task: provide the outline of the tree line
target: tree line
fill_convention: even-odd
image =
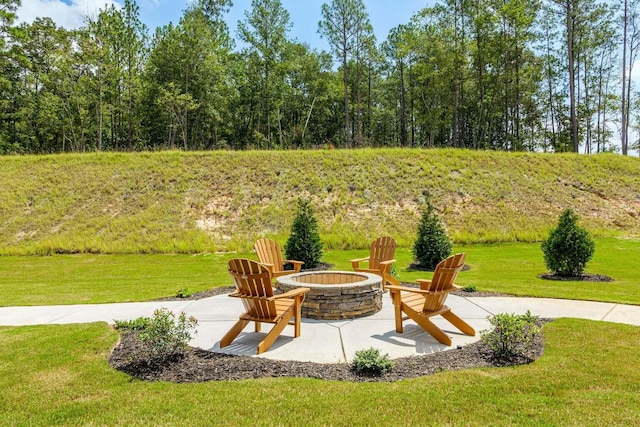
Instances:
[[[59,27],[50,18],[39,18],[31,23],[15,24],[19,0],[0,0],[0,153],[40,153],[182,149],[186,150],[401,146],[406,147],[456,147],[477,149],[594,152],[639,150],[640,100],[631,76],[640,45],[640,0],[443,0],[416,13],[408,22],[392,29],[385,41],[377,41],[363,0],[328,0],[322,6],[318,34],[329,42],[331,52],[318,51],[290,37],[292,22],[280,0],[255,0],[238,25],[236,36],[243,46],[237,49],[225,20],[232,0],[196,0],[185,9],[177,24],[169,24],[150,32],[141,21],[136,0],[125,0],[122,8],[106,7],[75,31]]]

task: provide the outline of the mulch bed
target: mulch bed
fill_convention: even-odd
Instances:
[[[273,360],[256,357],[231,355],[206,351],[190,347],[183,356],[160,366],[150,366],[143,362],[137,363],[130,357],[142,348],[134,332],[128,332],[123,335],[108,359],[111,366],[136,378],[147,381],[165,381],[178,383],[266,378],[271,377],[292,377],[342,381],[367,382],[379,381],[390,382],[433,374],[444,371],[451,371],[483,367],[496,367],[531,363],[542,355],[544,350],[544,341],[540,333],[529,354],[516,362],[507,362],[493,359],[489,348],[480,342],[432,354],[395,359],[393,370],[378,376],[360,376],[353,371],[350,364],[325,364],[310,362],[286,361]]]
[[[598,282],[611,282],[614,280],[610,277],[605,275],[584,273],[586,274],[578,276],[562,276],[554,274],[542,274],[537,277],[547,280],[568,281],[575,281]]]

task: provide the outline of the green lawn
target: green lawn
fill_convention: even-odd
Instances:
[[[121,302],[126,301],[143,301],[176,294],[178,290],[185,287],[194,292],[232,284],[225,267],[229,258],[242,256],[256,259],[255,254],[224,254],[186,255],[63,255],[41,257],[26,257],[6,256],[0,258],[0,306]],[[546,281],[538,278],[545,270],[539,244],[519,243],[491,245],[454,246],[456,252],[467,252],[467,262],[472,269],[460,274],[457,283],[463,286],[473,285],[479,290],[504,292],[521,295],[640,304],[640,241],[629,239],[603,238],[596,240],[595,258],[587,265],[587,271],[612,277],[616,280],[610,283]],[[407,267],[411,262],[411,252],[407,249],[399,249],[396,254],[398,274],[402,281],[411,281],[421,277],[431,277],[429,272],[408,271]],[[335,265],[334,269],[351,269],[349,259],[366,256],[368,252],[361,250],[347,251],[330,251],[325,253],[324,260]]]
[[[393,383],[356,383],[284,378],[189,384],[151,383],[136,380],[109,367],[107,357],[117,338],[117,333],[104,323],[0,328],[0,425],[345,425],[638,425],[640,421],[640,372],[634,363],[640,343],[640,328],[627,325],[562,318],[545,326],[546,349],[543,358],[528,366],[450,372]],[[225,268],[228,259],[239,255],[255,258],[255,254],[223,254],[192,255],[61,255],[45,257],[0,257],[0,306],[141,301],[174,294],[182,287],[195,291],[231,284]],[[466,251],[471,269],[459,275],[459,284],[487,290],[529,295],[610,301],[640,304],[640,267],[637,262],[640,246],[638,240],[596,239],[596,254],[587,271],[612,276],[615,283],[551,282],[536,278],[545,271],[539,244],[519,244],[456,246],[455,252]],[[366,255],[366,251],[330,251],[323,258],[337,269],[350,269],[349,259]],[[406,248],[397,251],[398,274],[405,282],[431,274],[406,270],[412,256]]]
[[[136,380],[109,368],[106,357],[117,339],[116,332],[103,323],[58,326],[0,327],[0,338],[0,425],[227,425],[231,426],[318,425],[356,426],[387,425],[531,425],[640,425],[640,373],[635,362],[640,342],[640,328],[626,325],[570,319],[560,319],[545,326],[546,348],[543,357],[531,365],[508,368],[477,369],[443,373],[394,383],[366,383],[332,382],[310,379],[273,378],[232,382],[213,382],[189,384],[151,383]]]

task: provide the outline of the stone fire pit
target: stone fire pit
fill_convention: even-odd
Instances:
[[[370,315],[379,311],[382,307],[382,280],[380,276],[368,273],[341,271],[313,271],[293,274],[277,278],[277,286],[278,292],[284,292],[301,287],[307,287],[311,289],[306,295],[302,308],[302,317],[326,320],[333,320],[348,319]]]

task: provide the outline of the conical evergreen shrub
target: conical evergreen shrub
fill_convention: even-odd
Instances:
[[[302,261],[304,262],[303,269],[315,268],[321,261],[323,250],[323,245],[320,239],[317,222],[314,216],[314,210],[308,200],[299,199],[297,203],[297,208],[290,234],[285,246],[285,254],[287,259]]]
[[[552,273],[559,276],[574,277],[581,276],[588,261],[590,261],[595,251],[595,244],[586,230],[577,225],[578,215],[571,209],[567,209],[561,214],[556,228],[552,229],[547,239],[542,243],[541,248],[543,252],[545,265]]]
[[[438,263],[450,255],[452,251],[452,245],[440,220],[435,209],[431,203],[430,199],[427,199],[418,228],[417,237],[413,247],[413,251],[414,261],[418,263],[421,269],[434,270]]]

